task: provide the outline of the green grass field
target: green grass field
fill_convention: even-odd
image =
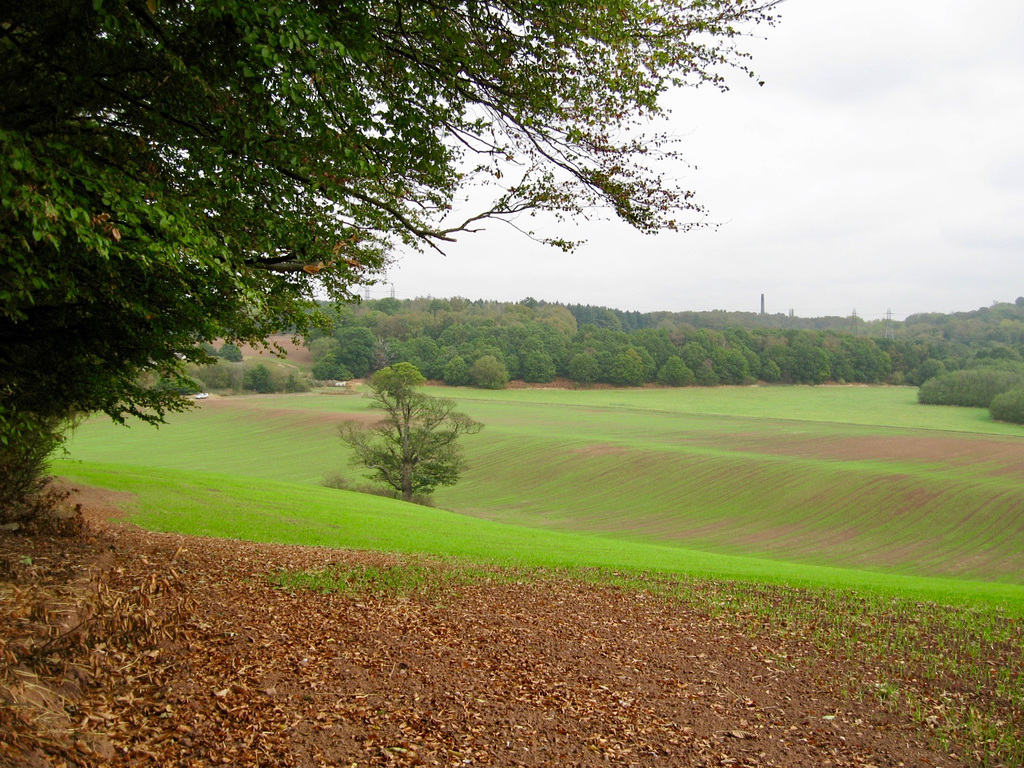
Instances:
[[[1024,595],[1024,431],[989,421],[984,410],[918,407],[912,389],[876,387],[764,388],[707,389],[443,391],[487,427],[464,442],[470,467],[460,485],[437,493],[437,503],[457,515],[319,487],[324,476],[340,471],[357,480],[358,471],[348,468],[335,426],[348,417],[366,416],[366,400],[355,395],[319,394],[212,399],[157,430],[141,424],[125,429],[96,418],[80,428],[57,471],[81,481],[138,493],[136,519],[144,525],[214,535],[423,552],[544,566],[652,569],[756,579],[883,586],[964,594],[977,590],[1001,598]]]

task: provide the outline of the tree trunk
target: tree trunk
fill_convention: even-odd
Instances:
[[[410,420],[407,416],[406,423],[402,430],[402,470],[401,475],[402,489],[402,496],[405,501],[411,502],[413,497],[412,479],[414,462],[413,460],[409,432],[409,422]]]
[[[405,501],[411,502],[413,498],[412,479],[412,466],[410,461],[404,461],[402,469],[402,496]]]

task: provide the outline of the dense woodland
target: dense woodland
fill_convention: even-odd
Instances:
[[[635,386],[653,382],[671,386],[768,383],[888,383],[920,385],[935,376],[965,369],[994,366],[1011,369],[1024,366],[1024,298],[964,313],[914,315],[901,322],[865,322],[857,318],[797,318],[784,315],[721,312],[639,313],[592,306],[555,304],[528,299],[515,303],[428,298],[405,300],[389,298],[333,307],[334,326],[307,336],[315,380],[341,380],[364,377],[387,364],[410,361],[428,378],[452,385],[502,388],[512,379],[541,384],[563,379],[581,386],[596,384]],[[197,370],[199,378],[214,388],[224,372]]]

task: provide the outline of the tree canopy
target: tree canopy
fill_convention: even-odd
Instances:
[[[743,0],[486,1],[362,2],[211,0],[12,0],[0,12],[0,438],[6,443],[44,416],[101,410],[120,420],[130,413],[152,420],[184,405],[170,391],[148,387],[142,373],[173,381],[185,362],[205,361],[204,341],[258,342],[281,328],[304,332],[316,318],[313,297],[351,300],[354,285],[376,279],[394,246],[435,247],[489,218],[510,218],[528,210],[580,215],[602,205],[642,231],[688,226],[681,216],[697,208],[690,191],[673,186],[656,168],[671,149],[663,138],[629,131],[661,113],[658,98],[668,87],[706,83],[721,87],[723,64],[747,69],[735,42],[749,24],[769,20],[772,3]],[[459,191],[485,182],[494,196],[478,210],[453,212]]]
[[[327,365],[338,338],[353,336],[357,330],[389,348],[392,363],[409,362],[425,376],[454,386],[503,387],[511,380],[547,384],[561,377],[580,385],[601,384],[636,386],[655,381],[669,386],[747,384],[759,381],[812,384],[826,381],[867,383],[902,382],[926,360],[943,352],[930,344],[883,338],[884,324],[871,324],[857,330],[874,336],[853,335],[849,330],[824,331],[745,326],[745,313],[711,313],[711,327],[695,327],[689,321],[694,313],[631,313],[618,329],[579,321],[601,316],[617,318],[617,310],[575,312],[579,307],[530,300],[516,303],[450,298],[444,310],[433,297],[388,302],[389,314],[378,309],[378,302],[367,301],[339,316],[331,336],[324,330],[308,344],[315,363]],[[1009,355],[1013,350],[1000,347],[978,353]],[[721,323],[723,314],[734,318],[733,326]]]
[[[377,371],[371,382],[372,407],[384,411],[384,418],[366,428],[351,422],[338,429],[342,439],[352,450],[352,463],[370,470],[372,476],[401,494],[404,500],[412,501],[417,494],[430,494],[439,486],[455,484],[464,468],[464,461],[457,441],[461,435],[478,433],[484,426],[456,409],[454,401],[427,395],[415,389],[426,380],[412,364],[403,362]]]

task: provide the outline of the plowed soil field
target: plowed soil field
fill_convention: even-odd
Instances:
[[[411,565],[409,559],[334,550],[264,545],[152,533],[108,519],[113,498],[94,494],[86,498],[86,517],[69,523],[70,534],[0,532],[0,652],[0,764],[18,766],[234,765],[243,766],[479,765],[506,766],[936,766],[965,764],[937,749],[927,730],[876,699],[844,695],[848,680],[868,672],[817,650],[797,633],[757,632],[726,617],[713,618],[676,600],[558,577],[517,581],[499,574],[407,594],[321,593],[275,588],[266,577],[282,570]],[[417,560],[415,566],[441,574],[450,566]]]

